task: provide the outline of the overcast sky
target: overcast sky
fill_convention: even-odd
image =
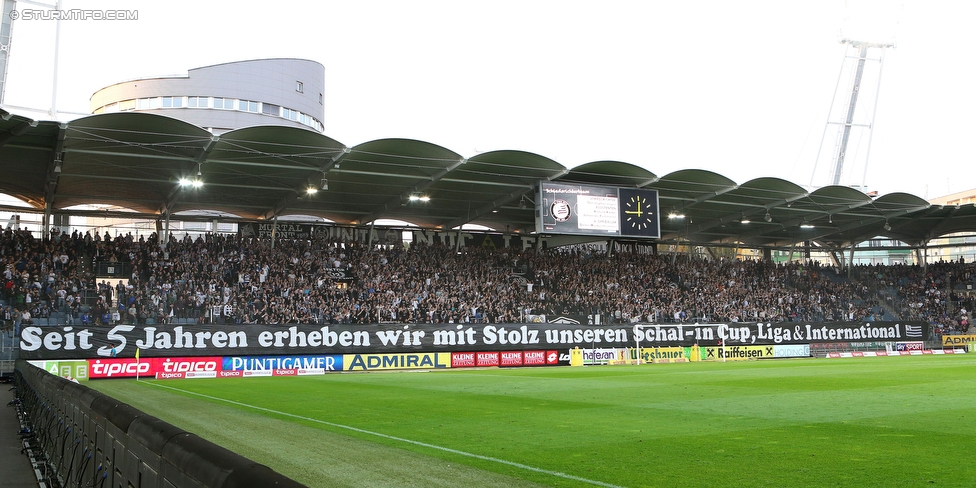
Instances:
[[[831,124],[819,160],[817,156],[828,120],[839,77],[841,100],[851,88],[842,69],[846,47],[838,41],[844,36],[897,44],[886,51],[883,75],[877,91],[877,61],[868,61],[855,123],[865,124],[874,115],[873,131],[858,129],[850,146],[842,184],[860,184],[884,194],[902,191],[928,198],[976,188],[976,163],[970,143],[976,130],[972,22],[976,15],[976,2],[916,0],[868,3],[837,0],[785,1],[488,1],[183,1],[63,0],[63,8],[137,10],[138,20],[115,21],[75,20],[61,22],[56,104],[59,111],[90,113],[89,98],[99,88],[127,79],[186,74],[188,69],[226,62],[269,57],[299,57],[321,62],[326,68],[325,134],[349,146],[381,138],[411,138],[438,144],[468,157],[491,150],[514,149],[540,154],[570,167],[597,160],[620,160],[644,167],[660,176],[683,168],[717,171],[739,183],[763,176],[780,177],[801,185],[828,183],[838,129]],[[48,109],[51,105],[55,30],[53,21],[15,21],[4,104]],[[867,134],[872,134],[866,178]],[[38,7],[19,2],[18,10]]]

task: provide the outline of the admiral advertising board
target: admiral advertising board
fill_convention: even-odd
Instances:
[[[858,341],[922,342],[930,333],[927,323],[881,322],[877,323],[685,324],[588,326],[573,324],[462,324],[288,325],[280,326],[258,325],[129,325],[73,327],[23,327],[20,337],[20,358],[30,360],[85,359],[91,358],[134,357],[137,348],[144,357],[235,356],[300,356],[413,353],[566,350],[578,347],[587,349],[643,347],[715,346],[721,341],[727,346],[809,344],[819,342]],[[516,360],[499,356],[499,362]]]
[[[950,347],[966,347],[967,345],[976,343],[976,335],[943,335],[942,338],[943,346]]]

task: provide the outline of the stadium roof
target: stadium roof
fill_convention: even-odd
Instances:
[[[275,126],[247,127],[215,136],[202,128],[164,116],[132,112],[95,115],[68,122],[36,121],[0,110],[0,191],[21,199],[39,211],[78,213],[67,209],[81,204],[106,204],[133,210],[129,217],[162,218],[167,212],[216,211],[246,220],[265,220],[292,215],[318,216],[341,224],[363,225],[377,219],[396,219],[433,229],[449,229],[465,224],[477,224],[501,231],[534,232],[534,190],[539,181],[610,185],[658,190],[660,194],[662,243],[720,244],[762,248],[785,247],[809,241],[831,249],[845,248],[881,235],[918,247],[934,238],[959,231],[976,231],[976,212],[973,205],[937,206],[911,194],[897,193],[872,198],[854,189],[834,185],[811,191],[779,178],[758,178],[740,184],[713,172],[689,169],[659,176],[633,164],[616,161],[591,162],[571,169],[540,155],[515,150],[489,151],[466,159],[454,151],[421,140],[381,139],[350,147],[312,130]],[[204,181],[201,187],[180,185],[180,179]],[[327,178],[327,189],[307,195],[306,187],[322,188]]]

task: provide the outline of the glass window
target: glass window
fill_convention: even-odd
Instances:
[[[280,116],[280,106],[268,103],[262,103],[262,113],[269,115]]]
[[[149,98],[149,108],[153,109],[160,108],[160,99],[159,97]]]
[[[118,102],[118,111],[125,111],[134,110],[136,107],[136,99],[129,99],[131,100],[126,100]]]
[[[258,102],[245,100],[239,100],[238,109],[242,111],[253,112],[258,112]]]
[[[172,102],[172,106],[176,108],[181,108],[183,105],[183,97],[173,97]]]
[[[151,104],[150,99],[145,98],[141,98],[136,100],[136,107],[134,107],[138,110],[142,110],[151,108]]]
[[[318,96],[320,105],[323,104],[324,104],[324,97],[322,93],[318,93],[320,94]]]
[[[300,81],[296,81],[296,91],[302,93],[303,93],[303,83]]]
[[[172,97],[162,97],[161,103],[161,107],[164,108],[171,108],[172,106]]]

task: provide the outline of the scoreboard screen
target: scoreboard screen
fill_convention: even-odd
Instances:
[[[656,190],[542,182],[539,187],[536,227],[538,233],[612,236],[660,238],[660,226],[658,194]]]

